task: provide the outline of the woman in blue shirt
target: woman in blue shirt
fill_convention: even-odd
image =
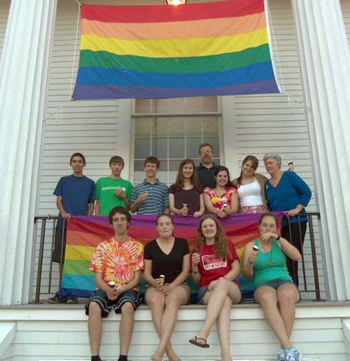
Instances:
[[[307,184],[295,173],[291,171],[287,172],[280,171],[282,161],[280,156],[274,152],[265,154],[264,160],[266,171],[270,174],[271,178],[265,183],[265,193],[268,205],[270,211],[283,211],[290,219],[290,223],[284,218],[281,236],[286,239],[298,249],[302,254],[302,247],[305,237],[307,223],[307,217],[300,217],[300,231],[296,215],[306,213],[305,208],[309,203],[311,196],[311,191]],[[293,279],[294,283],[299,286],[298,273],[298,264],[288,258],[287,263],[288,270]]]

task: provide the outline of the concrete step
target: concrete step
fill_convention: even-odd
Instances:
[[[276,361],[276,358],[243,358],[237,359],[239,358],[233,358],[232,361]],[[198,357],[193,357],[189,358],[183,358],[180,360],[185,361],[222,361],[219,359],[208,358]],[[44,358],[39,360],[40,361],[89,361],[91,360],[86,358],[82,359],[76,359],[78,358],[70,359],[45,359]],[[132,357],[131,356],[130,361],[139,361],[148,360],[148,361],[151,359],[148,357],[139,357],[136,359]],[[301,360],[304,361],[320,361],[320,359],[318,358],[309,357],[305,357]],[[104,357],[103,361],[117,361],[117,357],[112,359],[111,358],[105,359]],[[168,359],[164,357],[163,361],[168,361]]]

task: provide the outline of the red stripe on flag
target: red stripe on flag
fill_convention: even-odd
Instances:
[[[83,5],[81,11],[82,19],[95,20],[103,22],[128,23],[158,23],[178,21],[186,21],[221,18],[238,17],[264,12],[264,0],[229,0],[212,3],[202,3],[173,6],[160,5],[150,6],[107,6]]]

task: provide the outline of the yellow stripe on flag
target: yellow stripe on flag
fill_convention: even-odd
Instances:
[[[249,48],[253,48],[268,43],[268,38],[266,28],[262,28],[253,32],[232,36],[224,36],[217,38],[203,38],[181,39],[130,41],[111,38],[105,38],[94,35],[82,35],[81,42],[81,50],[104,51],[115,54],[140,56],[152,58],[163,58],[194,57],[216,55],[221,54],[238,52]]]
[[[74,245],[67,245],[66,248],[66,255],[65,259],[68,260],[76,260],[91,261],[95,248],[95,247],[82,246]]]

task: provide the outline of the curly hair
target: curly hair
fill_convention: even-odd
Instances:
[[[202,231],[202,225],[206,220],[210,219],[214,221],[216,225],[217,231],[215,237],[214,250],[214,254],[216,258],[232,259],[232,254],[228,246],[228,241],[226,235],[222,226],[220,222],[213,216],[209,214],[206,214],[201,217],[197,230],[198,232],[198,245],[201,249],[206,245],[206,241]]]

